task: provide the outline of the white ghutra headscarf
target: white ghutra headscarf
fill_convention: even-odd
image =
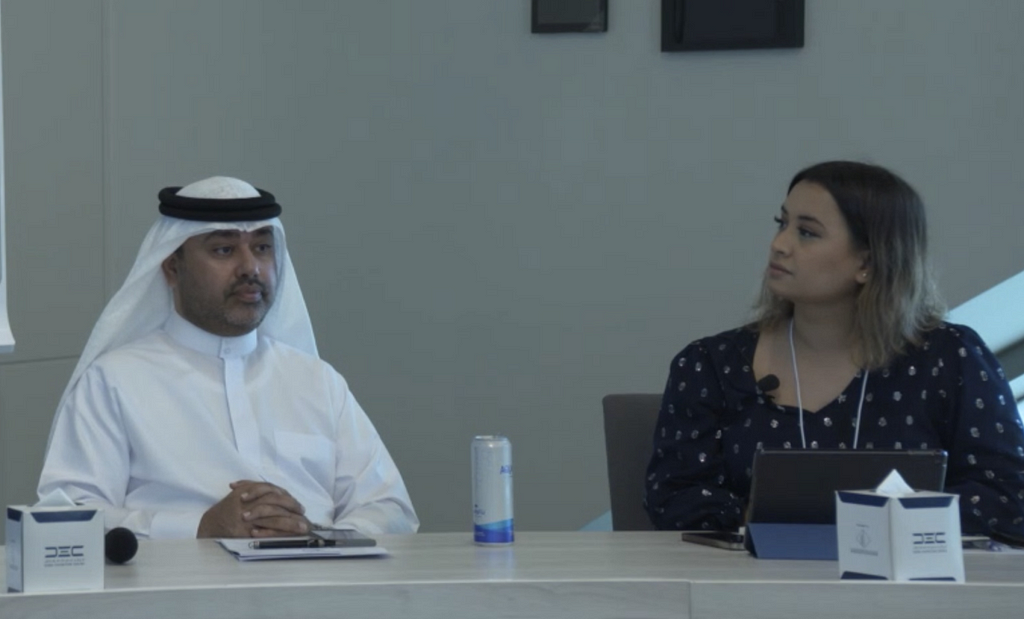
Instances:
[[[162,262],[191,237],[219,230],[238,230],[246,232],[270,226],[274,230],[277,288],[274,302],[257,331],[314,356],[318,355],[308,311],[286,248],[284,228],[276,215],[281,211],[272,195],[238,179],[223,177],[212,177],[181,188],[168,188],[161,192],[161,215],[145,237],[133,266],[123,285],[106,306],[95,326],[58,406],[58,415],[86,369],[101,355],[160,329],[174,310],[172,293],[161,269]],[[191,203],[191,207],[179,208],[167,203],[175,200],[174,195]],[[247,214],[255,214],[261,220],[245,221]],[[201,221],[197,218],[216,219],[221,221]]]

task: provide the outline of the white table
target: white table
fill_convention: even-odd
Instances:
[[[970,554],[965,557],[967,584],[839,582],[836,561],[765,561],[745,554],[681,543],[676,532],[560,533],[522,532],[512,548],[486,548],[473,545],[468,534],[454,533],[382,537],[380,541],[392,554],[384,558],[308,560],[242,563],[208,540],[141,542],[138,556],[127,566],[106,566],[104,591],[55,594],[0,594],[0,618],[36,617],[171,618],[214,617],[227,619],[269,617],[280,619],[369,617],[436,618],[577,617],[767,618],[817,617],[984,618],[1024,616],[1024,555]]]

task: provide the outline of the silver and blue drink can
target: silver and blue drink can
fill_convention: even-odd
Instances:
[[[511,444],[508,438],[501,436],[475,436],[471,444],[474,540],[477,544],[490,545],[506,545],[514,542]]]

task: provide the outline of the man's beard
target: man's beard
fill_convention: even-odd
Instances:
[[[265,283],[256,278],[244,278],[238,280],[227,289],[219,300],[187,292],[188,286],[181,289],[181,301],[183,317],[204,330],[219,336],[237,336],[246,334],[257,328],[262,322],[274,302],[274,294]],[[259,288],[261,295],[260,301],[252,303],[243,302],[234,297],[238,289],[243,286],[254,286]]]

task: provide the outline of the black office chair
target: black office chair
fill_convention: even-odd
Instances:
[[[643,500],[646,468],[652,455],[654,431],[662,398],[661,394],[609,394],[603,398],[604,425],[613,530],[654,530],[643,505]]]

